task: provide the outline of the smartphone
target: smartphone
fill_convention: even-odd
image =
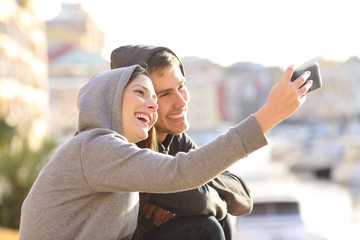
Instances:
[[[313,80],[313,83],[311,87],[308,91],[307,93],[317,90],[321,89],[322,85],[322,81],[321,77],[320,70],[318,63],[314,61],[313,61],[296,68],[292,76],[291,81],[293,81],[295,80],[305,72],[308,71],[312,72],[311,73],[310,78],[309,76],[308,80]],[[305,82],[301,87],[305,84],[307,83]]]

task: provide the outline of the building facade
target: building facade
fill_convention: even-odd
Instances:
[[[60,143],[66,141],[74,135],[77,129],[78,110],[77,107],[77,96],[80,89],[92,76],[98,72],[110,69],[110,63],[102,57],[101,52],[104,46],[104,34],[97,26],[88,13],[83,10],[80,4],[64,4],[63,2],[61,11],[59,15],[46,23],[47,28],[49,71],[50,117],[50,126],[52,134]]]
[[[45,24],[42,20],[38,19],[33,9],[30,1],[25,1],[3,0],[0,12],[0,114],[0,118],[4,119],[8,125],[16,127],[24,137],[32,139],[31,143],[34,148],[40,145],[42,139],[48,134],[49,100],[47,88],[47,79],[48,73]]]

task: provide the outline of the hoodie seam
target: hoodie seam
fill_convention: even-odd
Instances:
[[[118,81],[118,83],[116,86],[116,87],[115,91],[111,100],[111,130],[117,132],[116,128],[112,125],[115,125],[113,124],[114,118],[113,120],[114,108],[114,99],[118,92],[119,86],[123,84],[123,81]],[[130,79],[131,76],[134,71],[135,68],[133,68],[129,73],[126,71],[124,72],[128,75],[124,76],[119,76],[120,78],[124,78],[124,77],[129,80],[121,87],[122,91],[120,95],[121,99],[120,100],[120,111],[122,111],[123,98],[123,96],[124,90],[127,84],[129,83]],[[119,134],[122,134],[123,131],[122,126],[122,112],[120,114],[120,129],[121,127]]]
[[[91,191],[96,192],[91,186],[89,183],[89,182],[86,176],[85,177],[84,169],[83,158],[84,160],[83,155],[83,145],[84,139],[81,140],[80,151],[80,159],[81,169],[82,175],[84,179],[85,182],[90,189]],[[85,138],[88,136],[83,137]]]

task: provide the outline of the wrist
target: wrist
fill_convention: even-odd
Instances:
[[[278,124],[281,120],[277,120],[276,116],[275,115],[271,110],[270,112],[266,106],[263,106],[263,107],[253,114],[261,128],[264,134],[271,130],[272,128]]]

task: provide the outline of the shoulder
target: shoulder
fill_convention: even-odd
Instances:
[[[193,140],[192,140],[188,134],[184,132],[184,133],[179,134],[174,136],[172,143],[171,143],[169,151],[170,155],[174,155],[178,152],[187,152],[191,149],[196,149],[197,147],[197,146]]]
[[[82,150],[90,150],[88,151],[96,150],[94,151],[101,150],[110,149],[113,147],[117,148],[120,145],[125,144],[129,144],[129,143],[125,137],[114,131],[108,129],[100,128],[96,128],[98,129],[94,129],[83,132],[80,133],[73,138],[74,141],[76,141],[80,142]]]
[[[93,129],[86,131],[82,132],[75,136],[75,138],[77,137],[81,138],[85,140],[85,139],[104,138],[118,138],[124,140],[126,140],[126,138],[120,134],[112,130],[104,128],[95,128],[97,129]]]

